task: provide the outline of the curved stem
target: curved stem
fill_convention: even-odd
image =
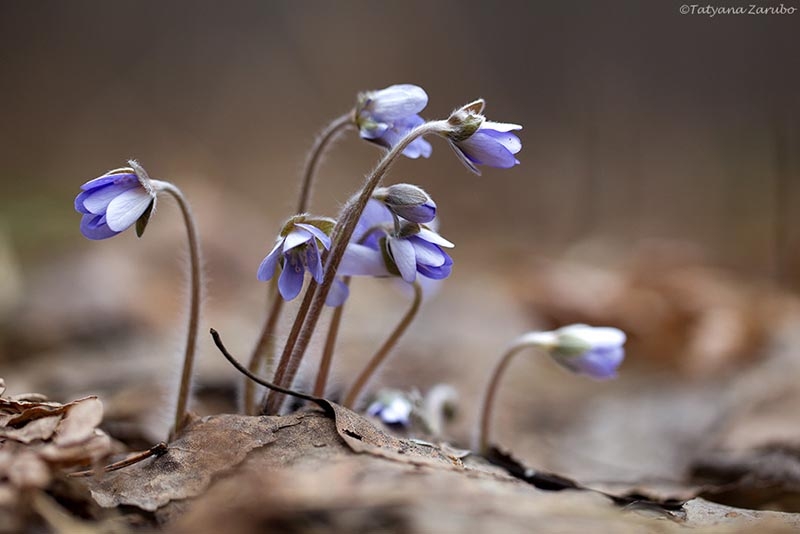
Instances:
[[[294,378],[294,373],[290,373],[290,352],[287,347],[293,346],[301,332],[301,324],[296,321],[293,325],[277,367],[272,381],[279,386],[285,386],[289,387]],[[263,399],[261,413],[271,415],[277,413],[279,407],[284,397],[278,390],[272,389]],[[316,282],[312,278],[307,289],[302,302],[298,311],[298,315],[307,313],[308,309],[311,304],[317,286]],[[285,377],[289,375],[288,379]]]
[[[296,370],[306,350],[309,341],[319,319],[327,297],[335,278],[337,269],[344,255],[347,246],[362,213],[372,194],[399,155],[416,139],[429,134],[440,134],[447,131],[450,127],[447,121],[433,121],[421,125],[410,132],[384,156],[368,178],[357,199],[350,202],[345,206],[333,233],[331,249],[326,262],[324,278],[318,289],[308,310],[299,310],[295,318],[295,324],[303,325],[299,336],[294,340],[288,340],[283,353],[289,352],[292,365]],[[294,379],[292,374],[288,380]]]
[[[343,303],[335,309],[332,316],[323,352],[314,387],[313,394],[323,398],[330,370],[334,351],[343,314],[344,307],[346,303]],[[349,286],[351,277],[347,276],[342,280],[345,285]]]
[[[353,124],[353,110],[333,120],[321,133],[316,139],[310,151],[304,170],[297,207],[295,213],[302,213],[307,210],[316,173],[326,150],[339,134]],[[275,291],[270,309],[260,335],[253,350],[249,361],[248,369],[255,374],[261,366],[264,356],[268,358],[273,357],[268,345],[274,342],[274,332],[284,302],[278,292]],[[246,379],[244,395],[245,414],[252,414],[255,410],[255,382]],[[281,373],[280,378],[282,378],[288,361],[288,354],[285,360],[282,356],[278,368]]]
[[[390,351],[396,344],[400,338],[404,333],[414,318],[419,310],[422,298],[422,290],[419,281],[415,281],[413,285],[414,291],[414,299],[410,308],[403,317],[389,337],[373,356],[366,366],[359,375],[344,398],[342,405],[348,408],[353,408],[361,392],[369,379],[383,362]]]
[[[178,435],[185,425],[196,347],[196,341],[199,323],[199,316],[201,285],[200,257],[198,236],[195,223],[188,203],[180,190],[174,184],[157,180],[152,180],[153,185],[159,190],[167,192],[176,199],[182,213],[186,228],[190,258],[190,306],[187,336],[181,380],[176,407],[175,417],[172,435]]]
[[[268,374],[271,369],[270,361],[273,357],[274,343],[274,333],[284,302],[276,287],[278,277],[274,276],[272,281],[270,295],[272,301],[268,315],[257,342],[251,354],[248,366],[249,371],[257,375],[266,356]],[[256,393],[256,382],[245,378],[244,391],[244,412],[248,415],[255,415],[256,405],[255,395]]]
[[[328,146],[334,141],[339,134],[347,128],[354,125],[353,115],[354,111],[352,110],[347,113],[333,120],[317,137],[310,151],[305,165],[303,178],[296,213],[304,213],[308,208],[309,202],[314,179],[318,167]]]
[[[478,449],[478,453],[484,454],[489,451],[490,442],[489,444],[490,422],[494,402],[497,392],[501,376],[507,367],[512,357],[526,347],[537,346],[537,344],[530,341],[523,336],[511,344],[495,368],[484,397],[477,438]]]

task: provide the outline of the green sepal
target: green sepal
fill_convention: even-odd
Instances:
[[[389,249],[388,244],[388,239],[385,237],[380,239],[380,248],[382,253],[383,259],[389,273],[395,276],[401,276],[399,269],[398,269]]]
[[[558,336],[557,341],[551,350],[554,356],[573,357],[581,356],[592,348],[591,344],[578,337],[567,334],[562,334]]]
[[[155,203],[155,199],[153,199],[144,212],[136,221],[135,229],[137,237],[141,238],[149,222],[153,209]]]

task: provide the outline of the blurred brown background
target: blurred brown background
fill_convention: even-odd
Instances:
[[[0,4],[0,116],[3,122],[0,146],[0,258],[2,262],[3,372],[11,390],[96,391],[86,375],[100,357],[121,376],[102,370],[107,390],[153,379],[153,364],[182,339],[182,276],[175,263],[183,233],[174,205],[164,201],[141,242],[130,232],[100,244],[82,239],[72,201],[82,183],[135,157],[156,177],[178,183],[194,205],[203,237],[208,275],[206,323],[226,333],[233,351],[244,356],[262,318],[264,287],[255,280],[255,270],[293,204],[305,152],[324,122],[351,108],[357,91],[402,83],[421,84],[431,97],[423,116],[434,119],[479,96],[486,99],[489,119],[523,123],[521,165],[509,171],[486,169],[482,177],[471,176],[438,139],[431,160],[399,162],[388,179],[418,183],[438,202],[443,234],[456,243],[454,274],[419,326],[417,341],[398,351],[422,354],[422,361],[397,356],[397,372],[422,373],[425,384],[452,378],[464,348],[487,358],[468,381],[467,393],[482,385],[489,360],[510,337],[535,324],[512,306],[520,302],[515,275],[543,257],[555,257],[590,238],[604,238],[588,255],[606,261],[658,238],[696,246],[705,260],[758,280],[780,275],[786,288],[800,287],[796,202],[800,195],[800,74],[797,67],[800,14],[764,16],[680,15],[681,2],[273,1],[69,2],[5,1]],[[341,140],[322,168],[313,211],[330,216],[352,194],[379,155],[352,134]],[[354,298],[353,318],[344,335],[342,361],[371,349],[383,336],[387,319]],[[235,375],[203,340],[200,364],[209,385]],[[382,306],[391,298],[375,289]],[[563,378],[558,369],[544,375]]]

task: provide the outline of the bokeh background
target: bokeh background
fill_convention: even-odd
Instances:
[[[377,382],[402,388],[454,382],[462,394],[462,410],[452,438],[464,444],[492,361],[510,338],[528,329],[582,320],[627,327],[633,336],[628,369],[616,385],[587,383],[542,360],[522,362],[510,382],[500,437],[532,461],[592,476],[619,476],[621,463],[633,474],[668,474],[687,467],[682,447],[698,445],[731,409],[731,376],[751,384],[753,360],[764,365],[800,283],[796,202],[800,195],[800,73],[797,68],[800,15],[726,16],[680,15],[681,2],[275,1],[33,1],[0,3],[0,136],[0,302],[3,375],[11,391],[35,390],[58,397],[100,391],[118,421],[144,425],[154,438],[168,425],[170,410],[151,406],[153,399],[169,405],[183,334],[182,228],[175,206],[165,200],[141,241],[130,232],[103,243],[82,239],[71,203],[81,184],[136,157],[154,177],[177,182],[193,204],[201,230],[208,276],[204,325],[218,327],[238,355],[247,354],[264,312],[266,290],[254,273],[295,201],[298,175],[315,134],[330,120],[350,108],[358,91],[400,83],[421,84],[431,97],[424,116],[437,119],[476,97],[486,98],[489,119],[524,124],[519,167],[470,175],[439,140],[429,160],[399,162],[388,179],[423,185],[438,203],[443,235],[455,242],[456,268]],[[356,291],[343,333],[335,380],[342,385],[406,307],[404,295],[377,282]],[[352,134],[342,138],[323,165],[312,211],[334,216],[380,155]],[[200,345],[199,411],[233,410],[237,378],[203,336]],[[774,373],[795,381],[791,348]],[[639,449],[619,444],[620,433],[637,437]],[[685,391],[687,376],[702,385]]]

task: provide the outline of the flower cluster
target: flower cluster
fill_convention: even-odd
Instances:
[[[453,263],[452,259],[443,249],[455,246],[424,224],[403,220],[385,204],[373,198],[368,203],[359,221],[339,269],[340,274],[349,276],[360,275],[383,277],[388,276],[399,276],[408,283],[414,282],[418,274],[431,279],[439,280],[450,276]]]
[[[479,99],[454,111],[446,120],[427,121],[419,115],[429,101],[424,89],[407,83],[359,94],[353,111],[334,120],[315,145],[304,175],[298,211],[306,211],[313,176],[326,144],[343,128],[357,127],[361,138],[388,149],[359,192],[345,206],[338,220],[301,213],[289,218],[256,271],[257,280],[268,281],[277,276],[277,295],[248,367],[254,373],[260,372],[260,358],[273,338],[282,303],[296,298],[304,289],[307,272],[312,280],[275,371],[276,391],[287,393],[325,304],[341,307],[335,310],[314,393],[322,396],[343,304],[348,297],[348,276],[394,277],[414,293],[411,307],[351,386],[342,405],[354,408],[364,387],[410,325],[422,302],[422,280],[443,280],[452,274],[453,260],[447,251],[455,245],[437,233],[437,204],[422,188],[405,182],[381,187],[381,182],[400,153],[409,158],[430,157],[433,148],[424,136],[443,137],[469,171],[480,174],[479,166],[510,168],[520,163],[516,157],[523,145],[515,133],[522,125],[488,121],[483,114],[485,102]],[[177,199],[186,223],[191,262],[191,304],[184,365],[174,428],[177,434],[185,423],[199,316],[201,274],[197,233],[186,200],[175,185],[150,178],[134,160],[129,167],[116,169],[84,184],[75,200],[75,209],[82,214],[81,231],[88,239],[107,239],[134,225],[140,237],[155,208],[158,193],[167,192]],[[571,371],[599,379],[613,378],[624,357],[625,334],[616,328],[573,325],[549,332],[532,332],[519,337],[502,359],[489,387],[481,425],[481,450],[486,450],[490,408],[499,377],[509,358],[521,349],[533,346],[549,354],[556,362]],[[397,392],[380,395],[366,410],[388,424],[407,426],[415,408],[411,399]],[[265,398],[263,413],[279,413],[282,397]],[[455,397],[450,390],[441,390],[437,406],[444,407]],[[244,394],[246,410],[256,414],[253,391]]]

